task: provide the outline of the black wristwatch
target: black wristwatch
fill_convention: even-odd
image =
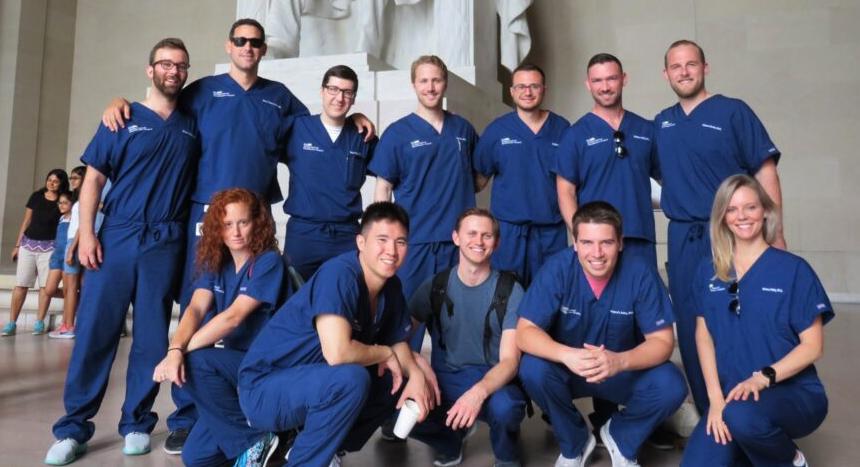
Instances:
[[[769,382],[769,386],[776,385],[776,373],[774,369],[770,366],[766,366],[760,370],[761,374],[767,378]]]

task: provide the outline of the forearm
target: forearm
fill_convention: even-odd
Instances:
[[[190,343],[195,333],[198,329],[202,320],[203,316],[202,312],[191,307],[188,307],[179,323],[176,331],[170,341],[169,348],[180,348],[184,351],[195,350],[190,347]]]
[[[553,340],[544,330],[536,326],[530,325],[518,325],[516,333],[516,340],[518,348],[523,352],[554,362],[562,363],[562,356],[571,349],[570,348]]]
[[[473,175],[474,179],[475,191],[476,193],[481,192],[488,185],[490,178],[481,174],[475,171]]]
[[[823,351],[821,347],[809,342],[802,342],[781,359],[771,365],[774,369],[777,377],[776,380],[778,382],[786,380],[796,375],[814,363],[821,355]]]
[[[393,188],[392,184],[385,180],[380,177],[377,177],[374,194],[374,202],[387,201],[391,201]]]
[[[101,196],[101,191],[106,180],[103,174],[95,173],[92,175],[87,175],[84,180],[79,199],[79,234],[83,236],[95,236],[95,220]],[[95,172],[95,169],[89,168],[90,171]]]
[[[517,374],[518,368],[518,361],[511,359],[503,359],[486,373],[482,379],[475,384],[475,386],[481,388],[487,397],[494,393],[512,381]]]
[[[196,331],[187,343],[187,351],[190,351],[211,346],[228,335],[237,328],[241,322],[231,318],[224,313],[220,313],[215,316],[202,327]]]
[[[407,342],[400,342],[391,347],[391,350],[395,353],[403,371],[404,375],[408,378],[412,377],[413,375],[420,374],[423,379],[423,374],[412,354],[412,351]]]
[[[697,319],[702,321],[697,323],[697,327],[695,333],[696,346],[709,400],[713,403],[721,403],[725,401],[725,397],[722,391],[718,373],[714,348],[712,339],[705,326],[702,318]]]
[[[578,207],[578,202],[576,194],[576,186],[560,176],[556,176],[557,194],[560,212],[564,221],[567,226],[568,230],[572,232],[572,219]]]
[[[773,159],[768,159],[754,176],[759,182],[775,204],[780,220],[777,233],[778,239],[783,239],[783,228],[784,222],[783,215],[782,202],[781,185],[776,165]]]
[[[671,355],[673,348],[673,342],[668,342],[662,339],[648,339],[631,350],[619,353],[622,363],[621,367],[622,371],[633,371],[651,368],[663,363],[668,360]]]
[[[325,357],[328,365],[351,364],[357,364],[363,366],[369,366],[381,363],[385,361],[391,356],[393,351],[391,347],[380,345],[367,345],[355,340],[350,340],[336,356]]]

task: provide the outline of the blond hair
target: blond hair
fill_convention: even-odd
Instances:
[[[447,83],[448,79],[448,71],[447,67],[442,59],[435,55],[422,55],[413,62],[411,66],[411,82],[415,83],[416,75],[416,71],[418,66],[426,64],[437,66],[442,72],[443,78]]]

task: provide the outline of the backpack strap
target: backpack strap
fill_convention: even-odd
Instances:
[[[439,343],[442,350],[446,349],[442,338],[440,316],[443,305],[447,306],[447,312],[449,317],[453,316],[454,305],[447,293],[447,287],[452,269],[450,268],[438,273],[433,277],[430,292],[430,300],[431,314],[426,323],[429,332],[436,325],[439,337]]]
[[[492,336],[492,329],[490,323],[490,315],[494,313],[498,321],[499,329],[502,330],[509,299],[515,283],[517,283],[517,278],[515,273],[508,271],[499,271],[499,275],[494,292],[493,299],[485,316],[483,343],[485,361],[489,364],[491,353],[490,347]]]

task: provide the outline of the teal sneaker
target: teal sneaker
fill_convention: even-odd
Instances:
[[[130,456],[142,455],[150,452],[150,435],[146,433],[136,432],[132,432],[125,435],[124,440],[123,454]]]
[[[16,327],[17,327],[15,322],[8,322],[3,328],[1,333],[0,331],[0,335],[5,336],[14,336],[16,333]]]
[[[277,436],[272,433],[267,433],[262,439],[258,441],[235,460],[234,467],[264,467],[277,448],[279,441]]]
[[[69,438],[56,441],[49,450],[44,460],[44,464],[60,466],[72,463],[85,453],[87,449],[86,443],[79,443],[73,439]]]
[[[43,320],[36,320],[33,330],[32,334],[35,335],[40,335],[45,333],[46,332],[46,328],[45,324]]]

